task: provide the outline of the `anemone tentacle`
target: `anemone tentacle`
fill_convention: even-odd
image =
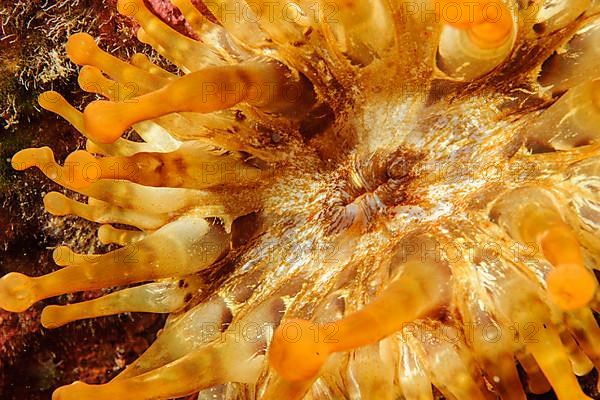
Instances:
[[[207,2],[203,11],[190,0],[172,0],[192,29],[189,37],[178,32],[154,14],[142,0],[118,0],[118,11],[140,23],[137,35],[178,67],[177,73],[167,71],[140,53],[125,62],[100,49],[90,34],[76,33],[67,40],[67,54],[81,69],[78,81],[82,90],[103,96],[80,112],[55,91],[39,97],[40,106],[65,118],[87,139],[86,149],[73,152],[59,165],[49,147],[24,149],[11,159],[17,170],[35,167],[64,188],[88,197],[87,204],[56,191],[45,194],[44,207],[55,216],[72,214],[99,224],[98,240],[120,246],[107,254],[84,254],[64,246],[55,248],[54,261],[61,269],[37,278],[14,272],[0,278],[0,308],[19,313],[41,299],[77,291],[137,284],[84,303],[46,306],[41,324],[51,329],[76,320],[127,312],[169,313],[166,325],[153,344],[113,380],[96,386],[79,381],[56,389],[52,399],[169,399],[221,386],[223,399],[433,399],[433,387],[448,399],[526,399],[529,394],[553,390],[559,400],[588,399],[575,377],[600,368],[600,329],[593,313],[600,312],[600,296],[595,272],[600,261],[600,54],[599,1],[594,1],[428,0],[420,10],[407,3],[380,0],[342,1],[299,0],[284,4],[265,1],[223,0]]]

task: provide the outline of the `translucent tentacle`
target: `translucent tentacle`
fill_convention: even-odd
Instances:
[[[158,214],[146,213],[120,207],[101,201],[96,201],[94,205],[77,202],[57,192],[50,192],[44,198],[44,205],[46,210],[52,214],[57,216],[72,215],[76,215],[90,221],[101,223],[119,223],[134,226],[141,229],[148,230],[155,230],[168,223],[172,216],[165,214]]]
[[[569,90],[559,100],[543,112],[533,123],[528,126],[526,134],[530,142],[535,145],[539,143],[558,150],[567,150],[582,145],[599,142],[600,136],[597,128],[600,123],[600,80],[586,82]]]
[[[531,354],[527,354],[517,353],[516,356],[520,364],[523,368],[527,376],[527,382],[529,390],[530,391],[535,394],[540,394],[549,392],[551,388],[550,384],[547,379],[542,372],[539,366],[536,361]]]
[[[558,211],[550,195],[540,189],[525,188],[511,192],[500,199],[491,212],[502,226],[516,239],[525,244],[534,245],[538,248],[540,252],[555,268],[545,277],[548,291],[554,301],[562,308],[566,310],[573,310],[584,306],[590,302],[594,295],[597,288],[597,282],[594,276],[584,265],[580,245],[573,231]]]
[[[208,346],[155,370],[127,379],[114,381],[101,385],[89,385],[82,382],[76,382],[68,386],[64,386],[56,390],[52,395],[52,400],[79,400],[83,399],[108,400],[133,396],[141,400],[171,399],[191,394],[201,389],[232,380],[237,380],[240,372],[238,366],[242,365],[252,354],[240,353],[240,350],[233,339],[222,343]]]
[[[130,84],[133,90],[138,94],[137,89],[143,93],[158,89],[168,83],[169,81],[123,61],[99,49],[93,38],[88,34],[82,33],[78,33],[69,37],[66,48],[69,58],[75,63],[79,65],[89,65],[94,66],[106,73],[115,80],[124,84]]]
[[[263,30],[268,33],[270,37],[279,43],[285,44],[291,42],[301,41],[303,38],[301,25],[307,25],[308,20],[297,4],[293,2],[284,3],[282,2],[270,2],[267,0],[259,0],[253,3],[249,3],[257,16],[257,20]]]
[[[130,60],[131,64],[163,78],[165,79],[172,80],[177,78],[177,75],[169,72],[157,65],[152,62],[145,54],[141,53],[135,53]]]
[[[88,137],[84,126],[83,113],[76,109],[65,100],[58,92],[48,91],[40,95],[38,101],[41,107],[55,113],[65,119],[79,131],[83,136]],[[101,154],[120,155],[130,155],[144,151],[155,151],[160,150],[151,144],[134,142],[121,138],[109,145],[96,143],[88,139],[87,145],[91,151]]]
[[[83,116],[81,112],[79,111],[69,103],[66,100],[60,93],[53,91],[46,91],[39,95],[38,102],[41,107],[62,117],[81,133],[84,134]]]
[[[568,318],[568,325],[570,330],[577,340],[579,344],[585,353],[591,360],[596,368],[600,368],[600,329],[592,312],[588,309],[581,309],[571,312]]]
[[[354,350],[353,354],[348,363],[347,371],[348,379],[355,384],[348,385],[349,394],[356,398],[369,398],[385,400],[391,400],[395,399],[393,385],[396,366],[392,366],[390,359],[384,359],[381,355],[381,347],[385,345],[387,338],[380,342]]]
[[[87,106],[84,112],[84,121],[86,130],[94,140],[100,143],[111,143],[120,137],[127,128],[138,122],[177,112],[192,112],[207,113],[228,108],[240,102],[246,102],[267,111],[281,112],[286,110],[298,113],[301,109],[312,105],[314,98],[308,83],[302,80],[291,80],[288,69],[277,63],[271,62],[254,62],[236,66],[218,67],[209,68],[186,75],[168,84],[159,90],[137,97],[135,101],[123,102],[96,101]]]
[[[172,2],[182,13],[186,21],[199,37],[209,37],[213,38],[217,36],[229,35],[221,26],[210,21],[198,10],[191,0],[172,0]],[[215,42],[214,40],[208,45],[215,46]]]
[[[594,364],[592,362],[583,351],[575,340],[568,331],[561,331],[560,334],[560,339],[568,353],[571,363],[573,371],[577,376],[583,376],[587,374],[594,368]]]
[[[123,246],[136,242],[142,239],[147,235],[145,232],[139,231],[127,230],[114,228],[110,225],[106,224],[101,226],[98,230],[98,238],[101,243],[106,244],[117,244]]]
[[[143,186],[126,181],[121,181],[101,179],[84,188],[76,188],[72,186],[72,175],[70,171],[71,166],[62,167],[56,163],[53,153],[49,147],[22,150],[14,156],[11,161],[14,169],[23,170],[34,166],[38,168],[49,178],[60,185],[96,199],[124,208],[136,210],[152,214],[170,213],[201,204],[209,205],[222,205],[228,210],[220,195],[196,190],[177,188],[156,188]]]
[[[241,45],[252,43],[254,48],[259,48],[268,45],[267,35],[261,29],[257,22],[258,18],[255,14],[253,9],[244,0],[217,0],[204,3],[210,11],[224,27],[237,41]]]
[[[102,254],[81,254],[73,252],[68,246],[59,246],[54,249],[53,254],[53,259],[56,264],[60,266],[74,265],[93,264],[97,264],[102,258]]]
[[[78,83],[81,89],[87,92],[99,94],[109,99],[117,101],[126,101],[131,100],[135,97],[148,92],[147,90],[140,90],[140,88],[130,82],[120,83],[105,76],[99,68],[89,65],[84,65],[80,70],[78,77]]]
[[[539,10],[536,15],[535,22],[546,33],[550,33],[563,28],[574,21],[578,17],[582,15],[590,5],[590,0],[577,0],[571,1],[559,0],[554,2],[544,1],[540,2],[538,6]]]
[[[164,187],[181,187],[195,189],[199,189],[223,185],[242,185],[252,183],[262,178],[261,170],[245,163],[240,159],[226,155],[217,155],[210,152],[206,145],[192,142],[188,142],[173,152],[167,153],[157,153],[140,152],[128,157],[121,156],[97,158],[85,151],[76,151],[67,157],[65,164],[69,174],[68,179],[70,187],[81,189],[87,187],[101,179],[109,179],[126,180],[147,186]]]
[[[475,355],[480,362],[490,381],[494,386],[501,398],[520,400],[526,400],[526,396],[520,381],[517,369],[516,370],[514,354],[511,350],[515,346],[514,339],[507,333],[502,331],[500,324],[492,319],[489,314],[481,310],[477,310],[475,315],[480,316],[473,321],[477,321],[474,331],[469,333]],[[478,302],[472,300],[469,305],[477,308]]]
[[[147,9],[143,1],[139,0],[119,0],[117,4],[118,11],[124,15],[132,17],[142,26],[144,31],[162,48],[165,56],[171,59],[174,63],[191,71],[196,71],[209,66],[223,64],[223,60],[211,51],[200,42],[185,36],[179,33],[174,29],[169,26]]]
[[[443,0],[437,1],[441,18],[444,23],[440,38],[438,67],[452,78],[459,80],[472,80],[490,71],[502,62],[509,54],[513,46],[516,35],[516,18],[512,9],[503,1],[487,0],[480,2]],[[497,13],[492,16],[488,15],[490,9]]]
[[[478,379],[480,372],[474,368],[474,363],[466,350],[463,342],[464,338],[452,327],[430,322],[417,325],[417,330],[421,337],[419,339],[424,350],[426,363],[431,374],[432,383],[447,397],[461,399],[476,399],[481,400],[490,399],[489,393],[485,388],[482,382]]]
[[[142,285],[118,291],[93,300],[61,306],[54,305],[45,307],[41,315],[41,324],[47,328],[55,328],[76,320],[94,318],[128,312],[170,313],[182,308],[191,297],[202,286],[202,282],[199,278],[190,277],[183,279],[175,279]]]
[[[520,341],[517,354],[532,383],[531,378],[535,379],[535,389],[548,389],[544,385],[546,378],[554,390],[559,400],[576,399],[589,399],[583,392],[572,370],[568,351],[563,344],[560,337],[560,327],[553,321],[554,315],[560,308],[548,305],[549,297],[540,286],[543,273],[551,268],[547,265],[543,268],[533,262],[530,268],[515,264],[512,258],[498,254],[481,261],[481,283],[502,281],[502,288],[495,285],[488,286],[492,292],[490,298],[493,306],[502,319],[513,324],[519,335]],[[508,207],[512,205],[510,215],[521,219],[512,222],[525,222],[524,219],[539,210],[547,210],[553,203],[544,201],[544,193],[528,188],[511,192],[499,203],[495,204],[491,215],[513,235],[521,239],[520,233],[532,232],[528,230],[539,225],[529,226],[525,224],[510,225],[507,220],[506,209],[499,210],[503,201],[509,201],[503,206]],[[534,209],[527,207],[527,212],[522,214],[518,211],[520,206],[533,204],[535,205]],[[515,226],[524,229],[510,232]],[[545,379],[541,377],[536,366],[541,370]],[[489,231],[489,227],[477,227]],[[467,239],[477,243],[476,239]],[[544,228],[543,224],[538,226]]]
[[[594,21],[581,28],[565,46],[544,63],[539,79],[540,84],[550,88],[555,93],[561,93],[571,88],[590,80],[600,77],[600,18],[596,18]]]
[[[430,312],[441,306],[447,299],[447,284],[449,276],[444,268],[437,264],[408,261],[405,266],[404,272],[384,290],[379,295],[375,300],[360,310],[343,318],[335,323],[335,340],[325,340],[329,337],[327,327],[320,327],[309,321],[296,319],[286,321],[277,329],[269,351],[269,363],[286,381],[313,381],[330,353],[349,350],[375,342],[401,329],[404,324]],[[293,330],[300,332],[299,340],[293,343],[285,338]],[[316,333],[318,340],[313,339]],[[403,305],[399,310],[398,304]],[[429,293],[425,297],[422,293]]]
[[[121,396],[127,393],[134,393],[138,399],[167,399],[195,392],[202,389],[226,382],[235,382],[254,383],[260,374],[264,357],[261,353],[265,346],[269,332],[281,317],[283,302],[277,297],[260,305],[245,317],[229,326],[219,341],[212,341],[206,345],[206,341],[190,341],[188,337],[170,337],[173,342],[169,344],[176,353],[182,351],[176,347],[183,344],[188,348],[183,352],[183,356],[172,360],[174,353],[164,349],[152,358],[152,370],[142,370],[139,363],[136,369],[131,368],[107,384],[101,385],[87,385],[80,382],[58,389],[52,398],[64,400],[79,398],[109,399],[115,396]],[[250,324],[257,327],[253,334],[244,331]],[[197,326],[197,321],[186,318],[184,323],[192,323]],[[175,322],[180,328],[184,320]],[[178,330],[177,336],[181,334]]]
[[[516,334],[511,334],[507,328],[512,323],[495,306],[492,299],[493,294],[480,288],[488,286],[486,280],[491,278],[487,273],[488,268],[497,271],[495,265],[487,265],[492,261],[499,263],[498,259],[481,257],[478,255],[472,258],[477,261],[474,263],[469,259],[455,261],[453,271],[461,283],[454,288],[454,293],[457,304],[463,319],[463,333],[475,359],[481,367],[494,391],[503,399],[526,400],[526,395],[523,389],[515,363],[515,354],[522,346],[516,339]],[[448,342],[448,334],[443,334]]]
[[[556,327],[550,320],[550,310],[538,296],[537,289],[532,283],[512,272],[510,276],[506,276],[504,281],[506,294],[495,300],[499,302],[509,318],[522,329],[532,327],[534,338],[528,337],[524,338],[524,350],[531,355],[535,361],[535,364],[522,356],[520,360],[527,372],[535,374],[537,365],[554,390],[559,400],[565,400],[576,399],[580,400],[589,399],[583,392],[575,376],[572,371],[568,353],[560,339],[559,333]],[[538,378],[537,385],[544,385],[543,379]]]
[[[393,22],[392,14],[387,3],[379,0],[369,0],[358,2],[336,1],[330,2],[319,2],[321,8],[319,17],[320,23],[326,22],[334,35],[341,51],[346,54],[354,61],[363,65],[367,65],[375,58],[382,58],[383,54],[391,47],[394,41]],[[331,8],[335,10],[334,15],[328,15],[327,10]],[[315,12],[309,8],[306,12],[310,17]]]
[[[209,267],[222,256],[229,247],[228,237],[220,227],[212,226],[203,219],[183,217],[158,230],[141,241],[100,256],[93,262],[86,261],[68,266],[44,276],[32,278],[19,273],[9,273],[0,280],[0,307],[9,311],[21,312],[27,309],[34,303],[42,299],[62,294],[85,290],[89,290],[190,274]]]
[[[121,380],[140,375],[165,365],[199,349],[203,346],[219,338],[226,327],[225,324],[230,322],[231,315],[226,305],[220,297],[214,297],[196,306],[184,314],[171,324],[167,325],[161,334],[144,353],[114,379]]]
[[[194,32],[200,36],[202,36],[202,33],[206,31],[207,24],[213,28],[217,26],[209,21],[202,14],[196,7],[191,0],[172,0],[172,3],[180,10],[184,17],[186,21],[194,31]]]
[[[591,398],[584,394],[573,374],[564,371],[571,371],[571,366],[568,356],[559,338],[558,334],[552,326],[540,326],[536,336],[536,340],[528,343],[527,348],[532,354],[560,400],[583,399],[589,400]]]
[[[398,377],[404,397],[408,399],[421,400],[433,400],[432,384],[430,379],[425,372],[425,367],[421,358],[412,347],[408,343],[404,334],[399,341],[400,351],[400,363],[398,371]]]
[[[80,71],[78,79],[80,87],[86,91],[100,94],[114,101],[127,101],[132,99],[132,97],[138,94],[134,87],[126,84],[124,85],[114,81],[104,76],[98,68],[91,66],[84,66]],[[157,151],[174,151],[182,144],[172,137],[170,133],[159,124],[162,120],[155,121],[147,121],[139,122],[133,126],[136,131],[146,142],[151,144]],[[83,126],[83,115],[81,115],[81,121]],[[114,143],[118,143],[123,139],[119,139]],[[105,147],[107,145],[100,145]]]

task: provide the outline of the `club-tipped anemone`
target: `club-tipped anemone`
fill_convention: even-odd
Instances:
[[[87,140],[85,146],[57,162],[50,147],[24,149],[11,158],[14,169],[36,168],[67,191],[44,194],[44,208],[55,216],[74,215],[98,224],[98,241],[115,247],[104,255],[59,245],[52,252],[57,271],[34,278],[13,271],[0,279],[0,308],[20,313],[38,301],[73,292],[120,287],[114,292],[80,303],[47,305],[41,314],[41,325],[51,329],[79,320],[130,312],[169,313],[164,329],[148,349],[110,381],[95,385],[79,381],[56,389],[53,400],[169,399],[200,392],[202,398],[220,392],[223,399],[434,399],[434,389],[449,399],[526,399],[528,394],[553,391],[559,400],[588,399],[575,377],[600,368],[600,329],[594,315],[600,310],[598,283],[594,273],[600,261],[600,146],[597,129],[600,122],[598,1],[579,0],[525,2],[508,0],[462,1],[431,0],[419,6],[377,0],[277,3],[218,0],[198,8],[189,0],[172,0],[194,32],[186,37],[156,16],[143,0],[119,0],[117,10],[140,25],[136,36],[178,67],[168,71],[139,52],[125,62],[102,50],[90,35],[76,32],[67,39],[67,54],[81,69],[77,80],[82,90],[103,96],[80,111],[52,90],[39,96],[39,106],[68,120]]]
[[[29,308],[34,303],[37,301],[35,290],[35,281],[29,277],[19,273],[8,273],[0,279],[0,307],[11,312],[22,312]]]

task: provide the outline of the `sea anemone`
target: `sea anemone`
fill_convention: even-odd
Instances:
[[[122,288],[95,300],[45,307],[40,322],[50,329],[78,320],[128,312],[164,313],[170,316],[155,342],[141,356],[107,384],[94,385],[78,382],[55,390],[53,400],[167,399],[199,392],[201,398],[257,399],[433,399],[438,392],[448,399],[525,399],[528,393],[554,392],[560,400],[587,399],[576,378],[600,367],[600,329],[593,313],[600,310],[595,271],[600,257],[600,3],[596,0],[503,1],[430,0],[418,3],[375,0],[207,1],[199,8],[189,0],[172,0],[191,28],[186,36],[168,25],[139,0],[119,0],[117,10],[139,22],[138,37],[179,68],[169,72],[137,53],[127,63],[101,50],[90,35],[78,32],[67,39],[67,54],[78,66],[81,89],[104,96],[80,112],[56,92],[43,92],[38,104],[66,119],[87,138],[86,149],[73,152],[60,166],[49,147],[24,149],[12,157],[12,166],[20,171],[35,166],[56,183],[87,198],[87,204],[58,192],[46,193],[43,206],[53,215],[75,215],[100,224],[99,241],[120,247],[105,254],[79,254],[62,245],[52,253],[59,270],[36,278],[13,272],[0,279],[0,308],[21,313],[39,300],[67,293],[115,287]]]

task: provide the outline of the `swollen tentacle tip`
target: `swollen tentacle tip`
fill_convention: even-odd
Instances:
[[[485,22],[475,25],[468,30],[468,34],[475,44],[482,48],[495,48],[500,46],[506,42],[506,41],[511,35],[513,28],[513,21],[507,9],[501,13],[500,21],[494,22]]]
[[[68,322],[67,317],[63,311],[63,306],[50,305],[44,308],[41,315],[41,323],[45,328],[49,329],[53,329],[64,325]]]
[[[94,254],[79,254],[74,252],[67,246],[59,246],[53,250],[53,259],[56,265],[60,266],[79,265],[85,264],[86,265],[93,265],[98,263],[102,259],[102,255]]]
[[[64,168],[66,171],[65,178],[70,186],[76,189],[80,189],[89,187],[93,183],[98,180],[101,175],[101,169],[99,161],[91,154],[86,151],[79,150],[72,153],[65,159]]]
[[[46,211],[53,215],[58,216],[62,216],[71,214],[71,208],[68,200],[65,196],[60,193],[56,192],[50,192],[44,196],[43,202],[45,207]]]
[[[75,258],[75,254],[69,247],[65,246],[59,246],[54,249],[52,256],[54,261],[56,265],[60,266],[64,266],[72,264]]]
[[[496,48],[503,44],[510,36],[514,28],[513,15],[511,11],[503,2],[494,0],[487,0],[477,3],[462,0],[457,2],[449,0],[438,0],[438,11],[443,22],[455,28],[463,30],[467,32],[471,40],[480,48]]]
[[[30,148],[19,151],[12,157],[11,162],[12,167],[16,170],[24,170],[33,167],[42,168],[45,164],[49,165],[54,163],[54,155],[52,151],[49,147],[44,147],[40,148]]]
[[[151,38],[145,30],[141,27],[137,30],[136,34],[136,38],[141,42],[146,44],[150,44],[152,42]]]
[[[38,96],[38,102],[41,107],[58,115],[65,119],[79,131],[83,133],[82,118],[81,112],[74,107],[62,96],[58,93],[53,91],[46,91]]]
[[[37,298],[35,294],[33,280],[32,278],[22,274],[12,272],[0,278],[0,308],[10,312],[22,312],[28,309],[31,305],[37,301]]]
[[[41,93],[38,97],[38,104],[43,108],[48,111],[57,112],[57,110],[62,109],[66,101],[63,96],[59,93],[55,91],[48,91]]]
[[[128,128],[131,124],[123,115],[121,108],[122,103],[117,103],[101,100],[90,103],[84,110],[84,123],[85,129],[91,139],[98,143],[109,144],[115,142]]]
[[[593,298],[596,292],[598,285],[595,277],[591,272],[579,265],[563,265],[556,268],[550,272],[547,278],[548,290],[555,303],[564,310],[574,310],[586,306]]]
[[[86,33],[78,33],[70,36],[67,41],[66,50],[67,54],[70,60],[76,64],[81,65],[89,64],[96,54],[98,50],[98,46],[92,36]]]
[[[281,324],[274,333],[273,339],[269,351],[269,365],[284,379],[290,381],[302,381],[312,379],[316,376],[327,359],[329,352],[325,343],[319,340],[321,336],[316,325],[310,321],[299,319],[291,319]]]
[[[81,69],[78,76],[78,84],[84,91],[96,93],[101,91],[102,83],[108,79],[103,76],[101,71],[96,67],[88,65],[84,65]]]
[[[100,227],[97,232],[99,241],[103,244],[109,244],[114,242],[114,233],[115,229],[110,225],[106,224],[101,226]]]
[[[148,58],[145,54],[141,53],[136,53],[131,56],[130,60],[131,64],[137,66],[145,65],[150,62]]]
[[[120,14],[126,16],[130,17],[134,17],[139,10],[142,5],[139,1],[133,0],[118,0],[117,5],[117,9]]]

